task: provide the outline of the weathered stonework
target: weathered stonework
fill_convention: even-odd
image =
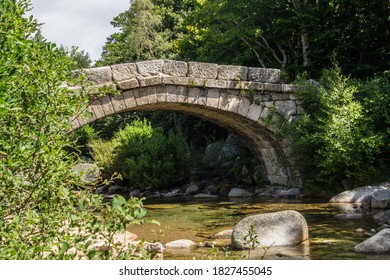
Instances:
[[[89,115],[81,114],[71,121],[72,127],[76,129],[92,121],[122,112],[140,110],[169,110],[189,114],[207,119],[232,131],[241,136],[256,156],[262,166],[264,178],[276,184],[300,186],[300,180],[288,155],[292,144],[284,139],[274,139],[273,132],[277,131],[283,122],[291,122],[301,110],[301,103],[296,94],[294,86],[280,83],[280,70],[206,63],[176,61],[172,60],[154,60],[132,63],[121,64],[83,70],[87,78],[95,87],[92,91],[91,102],[88,107]],[[100,96],[98,88],[111,87],[117,90],[117,94]]]

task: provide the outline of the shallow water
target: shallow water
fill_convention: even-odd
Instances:
[[[323,259],[327,260],[338,259],[390,259],[390,255],[362,255],[354,252],[354,246],[368,238],[355,232],[358,227],[368,231],[379,226],[371,219],[375,213],[368,211],[364,212],[361,218],[348,220],[335,218],[336,215],[346,210],[342,205],[335,205],[319,200],[264,199],[230,200],[226,201],[216,200],[194,200],[190,198],[177,198],[174,199],[146,200],[147,218],[157,220],[161,225],[146,224],[129,228],[129,230],[148,241],[156,240],[162,243],[180,239],[188,239],[198,242],[206,243],[213,241],[218,241],[218,245],[215,249],[202,247],[194,250],[179,250],[175,251],[165,250],[163,259],[201,259],[226,258],[277,259]],[[260,248],[253,251],[224,252],[224,248],[228,245],[230,240],[215,240],[212,235],[226,229],[233,229],[236,223],[250,215],[279,211],[284,210],[295,210],[299,212],[306,218],[309,228],[309,240],[301,245],[265,248]],[[165,232],[162,236],[160,231]],[[223,252],[217,254],[216,251]]]

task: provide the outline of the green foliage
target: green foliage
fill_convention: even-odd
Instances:
[[[113,139],[108,141],[100,140],[96,140],[91,143],[93,151],[93,156],[98,165],[103,167],[106,177],[115,172],[120,173],[124,179],[128,180],[132,184],[143,189],[150,187],[154,188],[168,186],[184,179],[187,174],[189,166],[188,164],[189,156],[184,139],[171,131],[165,134],[161,128],[153,128],[149,122],[145,120],[136,120],[114,135]]]
[[[25,12],[29,9],[29,2],[24,0],[5,0],[0,2],[0,136],[0,259],[67,259],[84,258],[101,259],[129,257],[129,250],[124,254],[118,254],[119,245],[112,243],[113,232],[125,231],[127,227],[142,218],[144,211],[141,200],[124,201],[120,198],[113,199],[113,206],[103,204],[101,196],[94,196],[88,191],[77,189],[78,179],[73,177],[71,169],[74,163],[66,148],[74,143],[69,140],[70,120],[86,103],[83,91],[74,92],[63,86],[64,81],[71,83],[82,83],[72,79],[71,70],[73,64],[65,52],[42,38],[38,40],[33,39],[38,26],[37,22],[31,18],[26,18]],[[97,240],[102,240],[107,247],[96,246]],[[105,217],[103,213],[111,213],[111,217]]]
[[[290,136],[294,139],[296,162],[300,165],[301,171],[307,190],[337,190],[342,184],[346,187],[354,187],[365,182],[374,174],[375,166],[375,160],[383,143],[383,137],[375,133],[370,116],[366,115],[362,104],[356,98],[358,88],[354,86],[348,78],[341,75],[339,68],[324,71],[318,87],[309,83],[300,87],[299,93],[307,112],[301,116],[299,120],[294,123]]]
[[[379,71],[387,70],[389,66],[388,37],[389,30],[388,17],[389,7],[384,0],[362,1],[354,1],[334,0],[330,1],[278,0],[253,0],[245,1],[223,0],[196,1],[194,12],[187,15],[180,26],[180,32],[175,42],[178,54],[181,59],[240,65],[285,68],[291,76],[304,72],[316,76],[325,68],[332,67],[330,57],[335,53],[344,71],[360,77],[373,74]]]

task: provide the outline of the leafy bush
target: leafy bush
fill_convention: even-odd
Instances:
[[[301,85],[299,93],[301,100],[303,100],[306,111],[294,124],[290,135],[295,143],[295,153],[306,188],[316,192],[323,190],[337,190],[342,185],[347,188],[355,187],[367,181],[374,172],[375,168],[375,160],[383,144],[383,138],[375,132],[372,125],[372,120],[365,112],[363,105],[357,99],[358,88],[352,84],[348,78],[341,75],[340,69],[336,67],[335,69],[325,70],[320,80],[320,86],[307,83]]]
[[[103,205],[101,197],[93,195],[90,192],[76,189],[78,180],[72,174],[73,159],[66,151],[66,147],[73,145],[69,138],[70,120],[86,103],[83,91],[74,92],[61,85],[65,81],[72,82],[71,73],[72,64],[64,51],[44,40],[33,40],[38,24],[31,18],[26,18],[25,13],[29,8],[29,2],[24,0],[5,0],[0,2],[0,94],[0,259],[69,259],[82,258],[101,259],[134,257],[133,251],[121,249],[113,240],[115,233],[126,230],[128,226],[143,220],[144,212],[142,201],[134,199],[127,201],[118,197],[113,200],[112,205]],[[105,247],[92,247],[97,240],[103,241]]]
[[[127,180],[132,184],[140,188],[144,189],[148,187],[154,188],[168,186],[181,180],[187,175],[189,164],[189,156],[184,139],[171,131],[164,135],[162,128],[153,128],[149,122],[145,120],[136,120],[114,135],[113,139],[108,141],[100,140],[92,141],[93,156],[98,165],[104,168],[104,173],[107,177],[116,172],[121,174],[123,178]]]

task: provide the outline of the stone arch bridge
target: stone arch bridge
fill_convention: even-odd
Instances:
[[[292,121],[300,110],[300,103],[292,85],[281,83],[280,70],[272,69],[167,60],[153,60],[140,62],[121,64],[83,70],[87,78],[94,86],[94,92],[112,92],[116,90],[116,94],[100,94],[92,95],[88,109],[93,114],[80,114],[72,120],[72,128],[76,129],[90,122],[112,115],[128,111],[151,110],[160,110],[173,111],[193,115],[213,122],[233,132],[242,138],[255,155],[262,168],[263,177],[275,184],[301,186],[299,177],[295,171],[290,157],[291,143],[286,139],[276,137],[275,133],[283,123]]]

